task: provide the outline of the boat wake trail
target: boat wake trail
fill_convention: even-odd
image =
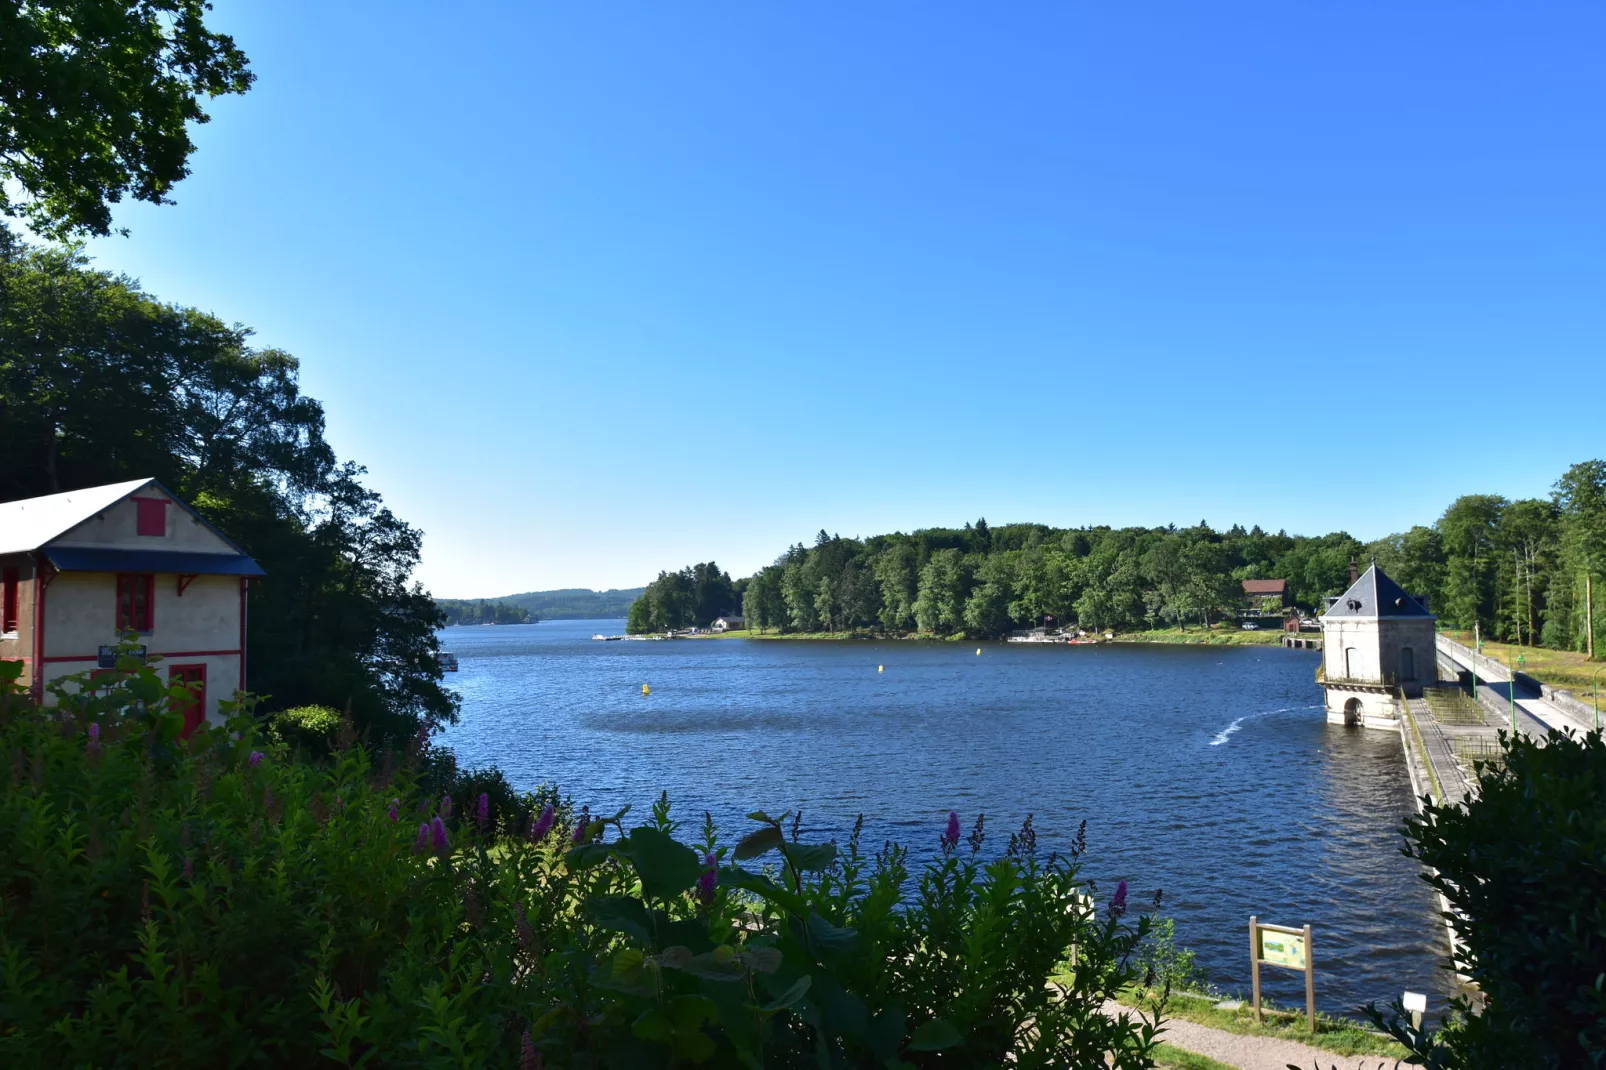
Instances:
[[[1300,706],[1282,708],[1243,716],[1234,720],[1224,729],[1216,734],[1211,740],[1209,746],[1219,746],[1227,743],[1230,737],[1239,730],[1242,724],[1248,719],[1288,712],[1300,711],[1321,708],[1319,703]]]

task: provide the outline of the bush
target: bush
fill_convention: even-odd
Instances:
[[[53,687],[59,707],[40,710],[7,683],[0,692],[0,1066],[277,1065],[399,1067],[528,1066],[569,1067],[844,1067],[1101,1066],[1151,1067],[1154,1027],[1102,1012],[1103,999],[1135,978],[1129,959],[1150,928],[1147,917],[1125,915],[1124,885],[1105,910],[1095,910],[1070,861],[1038,858],[1029,822],[1000,858],[984,859],[979,821],[968,851],[946,834],[941,857],[912,878],[900,847],[865,854],[858,829],[845,845],[801,842],[796,820],[753,814],[756,831],[728,846],[705,816],[693,847],[663,799],[642,825],[545,806],[530,823],[497,816],[490,794],[444,798],[420,790],[416,760],[372,762],[361,746],[339,746],[326,762],[304,761],[264,737],[243,702],[225,731],[208,728],[183,741],[171,691],[149,667],[129,665],[123,679],[94,694]]]
[[[336,747],[342,720],[340,714],[332,708],[314,705],[289,708],[273,714],[267,720],[268,738],[303,750],[312,755],[326,755]]]
[[[1479,792],[1462,806],[1429,805],[1405,826],[1406,853],[1433,870],[1425,877],[1452,905],[1451,923],[1464,946],[1464,970],[1483,992],[1482,1008],[1463,997],[1455,1001],[1451,1024],[1436,1033],[1411,1030],[1399,1006],[1388,1023],[1374,1007],[1370,1014],[1431,1066],[1463,1068],[1601,1066],[1606,1057],[1606,825],[1606,745],[1598,731],[1581,738],[1553,731],[1543,741],[1524,737],[1506,741],[1504,763],[1478,764]]]

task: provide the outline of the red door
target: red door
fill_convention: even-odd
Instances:
[[[170,668],[169,679],[171,684],[181,684],[189,687],[195,697],[187,703],[175,703],[175,708],[183,713],[184,725],[181,735],[186,738],[193,734],[205,719],[206,701],[206,666],[202,664],[175,665]]]

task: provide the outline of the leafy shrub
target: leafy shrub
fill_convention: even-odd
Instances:
[[[1483,1007],[1458,997],[1449,1025],[1437,1032],[1412,1030],[1398,1003],[1389,1022],[1373,1008],[1371,1016],[1433,1068],[1601,1066],[1606,1063],[1606,823],[1606,746],[1599,731],[1581,737],[1552,731],[1543,741],[1524,737],[1506,741],[1504,763],[1478,763],[1479,792],[1463,805],[1429,805],[1406,825],[1407,853],[1431,869],[1427,879],[1452,905],[1451,923],[1463,944],[1464,969],[1484,995]]]
[[[5,682],[0,706],[0,1066],[361,1066],[736,1067],[1035,1067],[1151,1067],[1155,1027],[1102,1012],[1103,999],[1135,978],[1131,958],[1150,921],[1125,914],[1125,886],[1098,911],[1070,860],[1038,858],[1030,822],[999,858],[984,859],[980,821],[966,852],[953,825],[938,860],[911,876],[903,848],[861,849],[862,825],[845,845],[800,842],[797,822],[755,813],[756,831],[728,846],[707,818],[689,845],[664,799],[641,826],[543,804],[532,822],[498,817],[490,794],[445,798],[421,790],[416,760],[372,760],[360,745],[338,746],[328,761],[304,761],[265,737],[243,701],[225,731],[207,727],[183,741],[171,691],[150,668],[129,663],[123,678],[93,693],[53,687],[58,707],[41,710]]]
[[[268,718],[267,729],[269,738],[316,755],[326,755],[335,748],[341,728],[341,715],[327,706],[309,705],[279,711]]]

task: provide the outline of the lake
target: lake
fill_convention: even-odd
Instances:
[[[1351,1015],[1366,1001],[1391,1001],[1405,988],[1445,995],[1450,976],[1437,966],[1448,949],[1434,898],[1400,848],[1397,827],[1414,806],[1396,734],[1327,725],[1313,677],[1319,654],[1272,647],[982,644],[954,642],[714,640],[595,642],[593,632],[620,633],[623,621],[557,621],[528,625],[446,629],[442,646],[460,657],[461,671],[447,680],[463,697],[462,721],[443,736],[467,766],[495,763],[521,789],[554,782],[599,813],[632,803],[640,814],[665,789],[687,822],[710,810],[731,842],[748,830],[747,811],[803,809],[806,837],[843,839],[859,813],[866,816],[866,844],[893,838],[911,848],[911,863],[934,854],[948,810],[958,810],[967,832],[978,811],[988,815],[988,853],[1001,850],[1026,816],[1033,813],[1041,852],[1066,851],[1083,818],[1088,822],[1085,870],[1107,893],[1124,878],[1136,904],[1164,889],[1164,912],[1176,918],[1178,943],[1195,951],[1210,980],[1229,992],[1249,991],[1247,918],[1294,926],[1312,923],[1318,1006]],[[1268,995],[1302,1005],[1303,975],[1268,967],[1261,972]]]

